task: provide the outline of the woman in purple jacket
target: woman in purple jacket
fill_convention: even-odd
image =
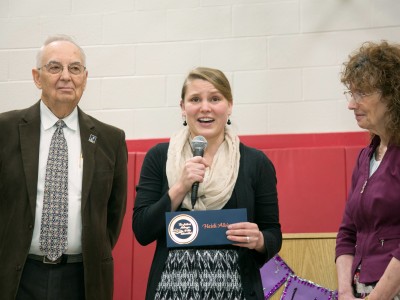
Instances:
[[[371,136],[371,144],[362,150],[354,168],[351,187],[342,222],[339,229],[336,246],[336,263],[338,278],[339,300],[358,299],[381,300],[400,299],[400,46],[384,41],[378,44],[370,42],[364,43],[358,51],[350,56],[349,61],[344,64],[344,69],[341,80],[349,90],[345,92],[348,102],[348,108],[354,112],[358,126],[369,131]]]

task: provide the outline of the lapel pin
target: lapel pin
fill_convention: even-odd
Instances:
[[[97,138],[98,137],[92,134],[90,134],[88,141],[94,144],[95,144]]]

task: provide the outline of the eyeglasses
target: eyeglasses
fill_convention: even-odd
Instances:
[[[56,62],[51,62],[37,69],[40,70],[44,67],[49,73],[53,74],[57,74],[61,73],[64,69],[64,66],[60,63]],[[74,75],[79,75],[83,73],[85,71],[86,67],[79,63],[72,63],[67,66],[69,73],[73,74]]]
[[[380,91],[376,91],[371,93],[365,94],[367,93],[357,92],[353,92],[349,90],[345,91],[344,90],[344,94],[346,98],[349,103],[354,100],[357,104],[361,102],[363,99],[364,98],[372,95],[378,93],[380,93]]]

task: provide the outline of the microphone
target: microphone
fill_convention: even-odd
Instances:
[[[199,156],[203,157],[204,153],[204,150],[207,146],[207,140],[202,136],[197,136],[195,137],[194,137],[191,143],[192,150],[193,152],[193,156]],[[193,210],[196,203],[199,185],[199,182],[194,182],[192,186],[191,193],[191,200],[192,208]]]

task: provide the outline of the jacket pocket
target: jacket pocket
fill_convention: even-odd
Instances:
[[[400,234],[396,234],[392,235],[382,235],[378,237],[378,242],[380,243],[381,247],[387,247],[390,245],[391,247],[398,246],[400,242]]]

